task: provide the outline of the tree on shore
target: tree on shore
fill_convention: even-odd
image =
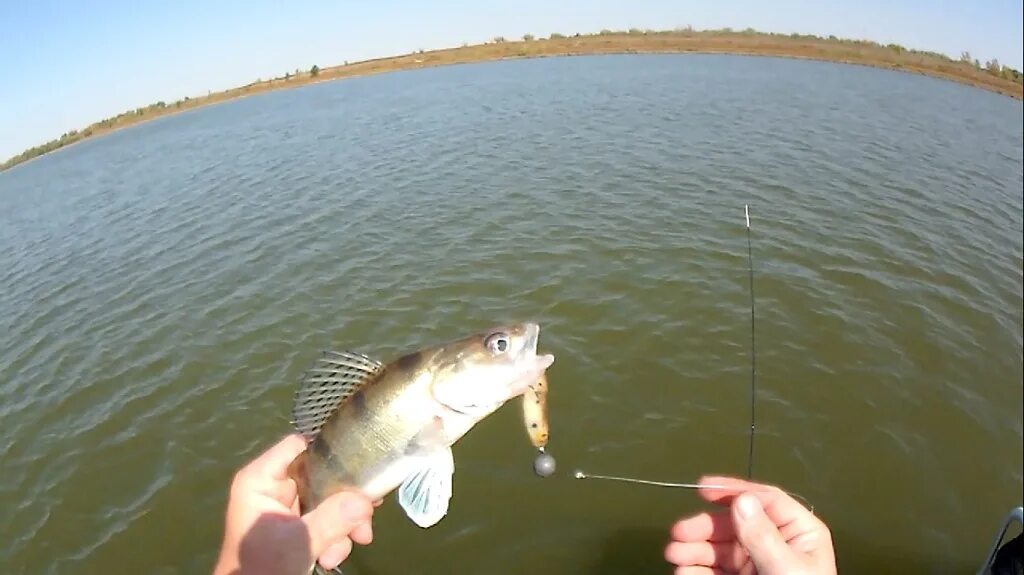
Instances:
[[[317,65],[313,65],[310,69],[310,74],[312,77],[316,77],[320,74],[320,69]]]

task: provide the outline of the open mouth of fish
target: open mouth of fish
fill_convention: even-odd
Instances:
[[[517,363],[524,366],[521,376],[514,381],[512,388],[512,397],[520,395],[533,385],[537,380],[554,361],[554,356],[550,354],[538,355],[537,349],[540,327],[537,323],[529,323],[526,327],[526,339],[516,359]]]
[[[524,343],[517,359],[520,361],[528,361],[536,358],[540,327],[535,323],[530,323],[526,325],[526,334]]]

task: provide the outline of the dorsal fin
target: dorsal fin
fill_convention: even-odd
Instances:
[[[324,423],[333,412],[364,385],[373,380],[383,371],[383,366],[380,362],[359,353],[327,351],[307,372],[298,386],[293,399],[292,422],[298,432],[310,441],[316,437]]]

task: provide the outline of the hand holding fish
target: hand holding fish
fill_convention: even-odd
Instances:
[[[677,566],[676,575],[732,573],[768,575],[787,574],[836,575],[836,563],[830,531],[824,523],[794,499],[778,488],[728,477],[705,477],[700,484],[716,487],[698,490],[706,501],[726,506],[725,510],[712,513],[705,512],[679,521],[671,529],[671,541],[665,549],[666,560]],[[735,489],[721,489],[722,485]]]
[[[308,575],[318,559],[321,567],[330,570],[347,558],[354,543],[369,544],[372,539],[371,520],[374,505],[365,495],[347,490],[326,498],[307,513],[300,515],[296,483],[287,476],[288,465],[306,449],[306,441],[301,435],[293,434],[286,437],[238,471],[232,482],[226,516],[224,539],[213,575]]]

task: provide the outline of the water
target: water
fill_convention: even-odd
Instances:
[[[5,573],[208,573],[219,544],[227,485],[234,470],[285,433],[294,383],[323,348],[352,348],[386,359],[399,351],[511,319],[532,318],[542,323],[541,349],[557,355],[551,371],[552,452],[560,459],[557,477],[536,479],[518,404],[505,407],[456,445],[455,496],[448,517],[432,530],[419,530],[389,500],[375,515],[376,541],[351,556],[348,573],[666,573],[662,550],[672,520],[705,507],[692,492],[572,480],[572,470],[687,482],[705,473],[746,473],[750,319],[743,204],[751,204],[757,304],[758,423],[754,475],[806,496],[832,528],[843,572],[968,572],[978,566],[1003,514],[1022,500],[1022,103],[941,80],[868,68],[776,59],[689,55],[580,57],[470,65],[355,79],[266,94],[158,120],[67,149],[0,175],[0,562]]]

